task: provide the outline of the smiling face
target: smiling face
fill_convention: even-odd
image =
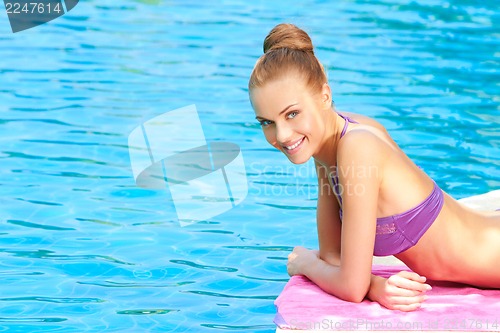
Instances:
[[[325,88],[329,93],[329,89],[326,84],[323,92],[314,94],[305,84],[303,79],[297,75],[287,75],[282,78],[268,82],[262,86],[251,90],[250,97],[257,119],[260,123],[267,141],[273,146],[284,153],[292,163],[299,164],[307,162],[320,148],[325,132],[324,109],[331,107],[328,100],[325,100]],[[330,95],[326,95],[329,100]]]

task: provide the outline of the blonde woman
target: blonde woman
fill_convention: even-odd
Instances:
[[[264,55],[258,59],[249,82],[250,100],[268,142],[284,154],[294,164],[304,163],[314,157],[318,179],[317,226],[319,242],[319,252],[297,246],[289,256],[287,267],[289,275],[305,275],[325,291],[347,301],[360,302],[366,297],[388,308],[409,311],[419,308],[426,298],[425,292],[431,288],[425,279],[453,281],[489,288],[500,288],[500,212],[485,213],[469,209],[441,190],[436,183],[411,161],[392,139],[381,124],[365,116],[338,112],[332,105],[332,94],[323,68],[314,53],[311,40],[307,33],[292,24],[280,24],[272,29],[264,41]],[[405,263],[413,272],[401,272],[387,279],[371,274],[373,255],[380,256],[393,255]]]

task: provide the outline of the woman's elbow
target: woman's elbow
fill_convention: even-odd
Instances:
[[[361,303],[365,298],[367,294],[367,292],[350,292],[345,295],[344,300],[349,302],[356,303]]]
[[[355,285],[348,285],[343,294],[341,298],[345,300],[346,301],[354,303],[361,303],[365,298],[368,293],[369,289],[369,283],[367,286],[361,285],[357,284],[359,285],[353,286]]]

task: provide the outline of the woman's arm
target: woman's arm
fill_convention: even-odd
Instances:
[[[373,253],[376,212],[376,195],[373,199],[373,219],[368,219],[365,215],[361,217],[361,225],[356,228],[346,227],[346,223],[341,225],[339,215],[339,205],[330,185],[330,170],[316,163],[319,188],[317,214],[318,235],[320,251],[318,256],[307,250],[299,247],[289,256],[288,271],[290,275],[300,274],[305,275],[325,291],[348,301],[359,302],[365,297],[370,287],[371,277],[371,264]],[[369,191],[361,191],[359,194],[361,202],[365,201],[367,196],[374,192],[378,191],[378,183],[368,185],[358,180],[359,176],[346,168],[340,168],[338,173],[342,185],[347,181],[352,188],[343,188],[342,196],[345,204],[346,196],[353,194],[349,192],[359,189],[355,184],[360,184],[366,188],[370,187]],[[345,244],[350,242],[359,243],[364,249],[362,256],[344,255],[344,251],[351,252],[361,250]],[[362,237],[361,241],[351,235],[366,233],[368,228],[368,237]],[[344,209],[344,217],[350,217],[349,213]],[[365,181],[374,181],[369,177],[365,177]],[[348,260],[356,260],[351,263],[345,262]],[[352,177],[356,177],[356,183]],[[368,238],[367,242],[362,241]],[[370,227],[372,236],[370,237]]]
[[[431,286],[425,283],[425,277],[420,276],[416,273],[407,271],[402,271],[386,279],[376,275],[371,274],[370,284],[370,288],[366,296],[370,300],[376,302],[389,309],[404,311],[413,311],[421,307],[422,303],[427,299],[426,291],[431,290]],[[316,276],[319,274],[310,269],[311,266],[315,266],[315,261],[324,261],[324,265],[339,266],[338,264],[326,262],[319,257],[319,251],[309,250],[299,246],[294,248],[294,251],[288,256],[289,260],[287,266],[288,271],[290,275],[297,275]]]
[[[348,228],[347,235],[362,235],[365,231],[365,237],[360,241],[350,236],[352,245],[358,243],[364,250],[364,260],[351,262],[348,266],[352,267],[358,264],[365,264],[367,275],[363,277],[355,276],[351,278],[348,273],[342,277],[342,263],[341,249],[345,247],[351,252],[356,252],[356,246],[348,247],[343,244],[341,236],[345,233],[342,229],[338,213],[339,205],[329,185],[329,172],[316,162],[316,167],[320,189],[318,199],[317,220],[320,249],[319,253],[298,246],[289,256],[289,261],[287,267],[290,275],[302,274],[307,276],[324,290],[341,298],[356,302],[361,301],[365,296],[387,307],[404,311],[409,311],[419,307],[424,298],[422,294],[429,286],[424,284],[425,279],[414,273],[412,277],[398,275],[389,279],[382,278],[371,274],[371,263],[373,251],[373,242],[370,247],[365,245],[374,241],[376,213],[376,195],[381,173],[376,164],[383,155],[375,149],[367,144],[361,157],[359,151],[348,156],[347,160],[351,159],[349,164],[338,164],[345,167],[339,171],[341,183],[345,185],[343,192],[343,198],[353,207],[362,211],[367,207],[356,206],[351,197],[357,197],[361,203],[366,202],[371,194],[373,204],[371,213],[374,219],[365,219],[372,222],[373,228],[371,236],[368,227],[364,226],[362,222],[358,222],[363,230],[358,231],[354,228]],[[359,221],[363,221],[362,214],[351,214],[351,218],[356,216]],[[356,255],[344,256],[344,260],[350,257],[356,259]],[[354,164],[356,158],[362,163]],[[350,279],[356,281],[350,283],[345,279]],[[357,281],[361,281],[361,285],[356,285]]]
[[[339,203],[332,189],[330,179],[333,170],[315,162],[317,176],[318,178],[318,196],[316,216],[319,247],[319,256],[324,260],[334,265],[340,264],[341,241],[341,223],[339,215]]]
[[[341,236],[341,254],[339,267],[325,267],[319,263],[318,270],[323,272],[317,282],[324,284],[331,293],[350,301],[361,302],[368,292],[371,284],[371,272],[374,247],[379,188],[383,173],[384,163],[388,149],[386,144],[374,134],[366,130],[356,129],[347,133],[338,145],[337,160],[338,173],[343,205],[343,218]]]

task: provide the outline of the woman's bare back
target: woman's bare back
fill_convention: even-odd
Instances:
[[[484,213],[469,209],[444,192],[444,205],[438,217],[416,245],[405,251],[395,256],[417,273],[434,280],[442,280],[466,283],[481,287],[500,288],[500,220],[500,213]],[[383,171],[384,180],[381,185],[378,209],[378,217],[390,216],[405,211],[424,199],[431,192],[433,184],[432,180],[410,160],[391,138],[383,126],[375,120],[368,117],[351,113],[343,112],[362,126],[370,126],[390,145],[393,152]]]

